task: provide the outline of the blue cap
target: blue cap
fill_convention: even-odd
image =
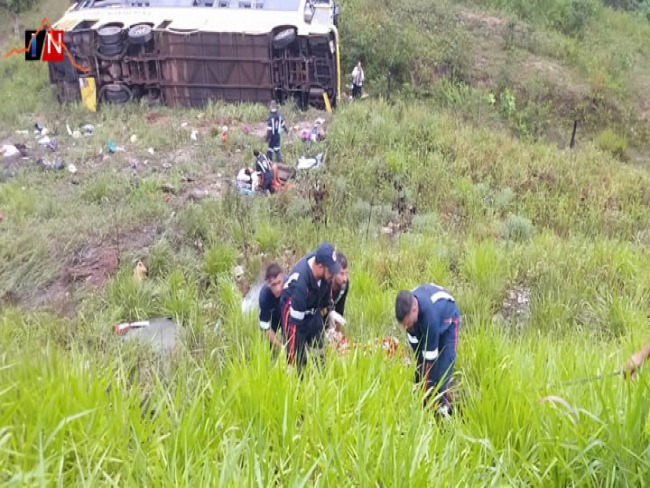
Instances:
[[[325,242],[320,244],[316,251],[315,257],[316,259],[316,263],[326,266],[333,275],[338,274],[341,270],[341,264],[338,262],[334,246],[327,242]]]

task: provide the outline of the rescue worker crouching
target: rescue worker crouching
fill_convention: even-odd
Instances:
[[[278,351],[282,348],[282,343],[278,336],[281,325],[281,315],[280,300],[285,280],[285,277],[280,266],[274,262],[267,267],[265,274],[265,284],[260,292],[259,299],[259,325],[261,330],[264,331],[270,343],[271,347]]]
[[[283,290],[281,301],[283,331],[287,349],[287,360],[289,364],[296,364],[300,374],[307,362],[306,350],[308,346],[312,348],[322,350],[324,338],[323,318],[320,312],[322,308],[330,308],[332,303],[331,288],[331,282],[334,276],[341,270],[341,266],[337,259],[335,249],[332,244],[326,242],[319,245],[315,253],[309,253],[296,264],[288,277]]]
[[[263,193],[275,193],[276,189],[274,188],[273,181],[274,180],[273,173],[270,163],[267,157],[256,149],[253,153],[256,159],[255,168],[258,178],[258,188]]]
[[[405,328],[408,341],[416,355],[417,363],[415,382],[419,383],[424,379],[426,390],[424,405],[438,406],[437,413],[442,416],[448,416],[452,414],[451,398],[449,392],[449,381],[453,372],[458,342],[458,331],[460,324],[460,312],[452,296],[443,288],[433,284],[424,284],[411,291],[400,291],[396,299],[395,310],[396,319]],[[432,401],[432,394],[439,385],[439,401]]]
[[[338,332],[340,332],[340,326],[347,324],[344,318],[345,306],[349,290],[348,261],[344,254],[339,252],[337,255],[337,259],[341,266],[341,270],[333,278],[331,287],[332,295],[332,309],[323,309],[323,316],[326,326],[333,327]]]

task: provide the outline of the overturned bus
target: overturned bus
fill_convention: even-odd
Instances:
[[[59,101],[76,101],[81,99],[81,88],[92,84],[96,101],[119,104],[138,99],[173,106],[201,106],[210,100],[223,100],[229,102],[261,102],[294,100],[301,106],[335,106],[340,96],[340,57],[337,25],[339,8],[332,0],[82,0],[70,8],[52,28],[64,31],[64,44],[72,60],[66,55],[63,62],[49,62],[50,82],[56,86]]]

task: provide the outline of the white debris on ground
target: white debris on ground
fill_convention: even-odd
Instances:
[[[494,321],[502,321],[516,324],[520,324],[529,320],[531,315],[530,305],[531,299],[531,292],[530,288],[522,284],[517,284],[508,290],[506,297],[503,301],[501,312],[494,317]]]

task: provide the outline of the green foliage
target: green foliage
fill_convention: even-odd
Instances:
[[[215,282],[221,275],[229,275],[236,263],[237,255],[236,250],[229,245],[221,243],[215,243],[206,250],[204,258],[204,270],[209,279]]]
[[[502,92],[499,97],[500,103],[500,110],[503,115],[507,117],[511,117],[516,111],[516,101],[514,96],[510,90],[506,87]]]
[[[524,241],[528,241],[534,236],[534,227],[530,219],[522,216],[510,214],[504,222],[501,234],[504,238],[520,242]]]
[[[619,158],[624,158],[628,145],[627,138],[618,134],[609,127],[598,134],[596,141],[597,146],[602,150],[610,153]]]

